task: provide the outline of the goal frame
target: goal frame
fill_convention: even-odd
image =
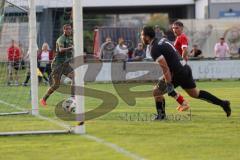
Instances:
[[[0,116],[4,116],[24,114],[30,114],[38,118],[43,119],[39,114],[38,97],[38,88],[37,65],[37,37],[36,14],[36,0],[28,0],[29,10],[15,5],[11,2],[10,4],[15,6],[23,11],[28,12],[29,22],[29,51],[31,79],[31,103],[32,107],[31,111],[26,111],[7,113],[1,113]],[[74,50],[75,52],[74,57],[83,56],[83,35],[82,2],[78,0],[73,0],[73,18],[74,42],[80,42],[80,44],[74,43]],[[0,132],[0,136],[6,136],[29,135],[52,134],[67,134],[71,133],[80,134],[86,134],[85,125],[83,122],[79,122],[73,130],[71,127],[67,128],[61,125],[65,129],[61,130],[50,130],[30,131],[26,131],[4,132]],[[84,113],[84,95],[75,95],[77,100],[77,104],[76,113],[80,114]],[[84,72],[82,68],[79,69],[81,70],[75,71],[75,82],[76,86],[80,86],[84,87],[83,79],[80,79],[80,75]],[[81,67],[84,62],[83,60],[79,62]],[[76,115],[76,122],[78,118]],[[5,2],[10,3],[6,0]]]

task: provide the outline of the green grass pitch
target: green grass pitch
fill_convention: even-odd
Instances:
[[[157,160],[161,159],[168,160],[239,160],[240,154],[240,81],[213,81],[209,82],[197,82],[198,88],[207,90],[221,98],[230,100],[232,108],[232,116],[227,119],[221,108],[200,100],[193,99],[186,95],[181,89],[177,89],[189,100],[191,108],[191,112],[177,113],[176,108],[177,104],[174,100],[166,96],[166,109],[168,116],[168,120],[160,122],[151,121],[152,113],[155,113],[155,108],[153,98],[149,97],[143,98],[137,98],[137,102],[135,106],[129,106],[117,95],[115,90],[111,84],[103,84],[87,83],[87,87],[109,92],[118,97],[119,103],[116,109],[111,112],[100,117],[86,122],[86,126],[87,134],[97,137],[108,143],[114,144],[136,155],[145,159]],[[69,134],[67,135],[43,135],[0,137],[0,160],[10,159],[19,160],[88,160],[122,160],[133,159],[129,156],[117,151],[103,143],[92,140],[80,135]],[[50,122],[38,119],[29,115],[20,115],[18,116],[10,116],[0,117],[0,132],[13,131],[39,130],[60,129],[62,128]],[[11,87],[1,86],[0,100],[9,103],[21,106],[21,107],[30,108],[29,87]],[[40,108],[40,114],[49,118],[60,121],[54,114],[54,108],[57,103],[67,96],[59,93],[54,93],[49,99],[47,108]],[[95,98],[87,97],[85,101],[87,111],[93,109],[101,103],[101,100]],[[134,91],[143,91],[152,89],[152,83],[145,83],[132,89]],[[0,103],[0,112],[13,111],[17,111],[10,107]],[[39,88],[39,97],[43,95],[48,87],[41,85]],[[74,126],[77,122],[63,122],[67,124]],[[122,87],[130,84],[118,84]]]

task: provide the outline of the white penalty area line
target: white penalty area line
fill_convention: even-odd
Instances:
[[[144,160],[146,159],[142,157],[123,148],[113,143],[108,142],[103,139],[99,138],[98,137],[87,134],[80,135],[85,138],[91,140],[104,145],[115,150],[115,151],[124,155],[135,160]],[[32,115],[40,119],[48,121],[66,129],[71,131],[72,129],[73,128],[69,125],[50,118],[39,115]],[[8,103],[4,101],[0,100],[0,103],[11,107],[22,111],[26,111],[25,109],[17,105]]]

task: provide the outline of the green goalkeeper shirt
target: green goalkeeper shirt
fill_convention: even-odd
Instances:
[[[59,64],[63,64],[66,61],[72,58],[73,56],[73,51],[71,50],[63,52],[60,52],[60,47],[63,48],[67,48],[72,46],[73,45],[73,41],[72,36],[65,36],[64,34],[62,35],[57,39],[56,44],[56,53],[55,60],[54,58],[55,63]]]

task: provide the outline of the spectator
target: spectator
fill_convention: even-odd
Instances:
[[[27,53],[23,58],[23,59],[25,63],[26,72],[26,76],[24,82],[23,81],[22,86],[28,86],[28,83],[30,79],[31,74],[30,67],[30,59],[29,55],[30,57],[29,52],[28,50]],[[37,70],[38,80],[42,80],[40,79],[44,76],[43,75],[39,68]],[[40,53],[39,49],[37,49],[37,53]]]
[[[202,53],[203,52],[199,49],[197,48],[199,47],[195,44],[194,46],[193,44],[193,48],[190,52],[189,57],[198,58],[203,58]]]
[[[128,58],[128,49],[126,45],[124,44],[124,40],[121,36],[118,40],[118,44],[115,49],[114,51],[113,60],[117,61],[121,60],[119,61],[126,61]]]
[[[150,45],[147,45],[146,48],[146,59],[148,60],[152,60],[151,53],[150,52],[151,48],[150,50]]]
[[[175,42],[176,37],[173,31],[172,26],[173,25],[169,25],[169,29],[167,30],[165,34],[167,39],[173,44],[174,44],[174,40]]]
[[[134,50],[131,61],[142,61],[146,56],[145,49],[144,51],[143,44],[142,43],[138,43],[138,45],[136,49]]]
[[[163,38],[164,34],[163,32],[158,25],[155,25],[155,36],[158,40],[159,39]]]
[[[221,37],[220,40],[220,42],[216,43],[214,49],[216,59],[221,60],[227,58],[225,57],[230,57],[230,52],[228,44],[225,42],[224,37]]]
[[[106,37],[106,38],[105,42],[101,45],[100,50],[100,59],[103,60],[112,60],[112,59],[114,52],[115,46],[110,37]]]
[[[11,84],[15,83],[15,85],[18,85],[18,71],[20,67],[21,55],[20,49],[17,47],[14,40],[11,41],[11,46],[7,49],[8,63],[8,80],[7,84],[9,85],[13,85]],[[13,72],[14,70],[14,75],[15,75],[13,79]]]
[[[131,61],[132,59],[135,48],[131,47],[128,47],[128,60]]]
[[[23,83],[22,84],[23,86],[27,86],[28,84],[29,79],[30,81],[30,72],[31,74],[30,69],[30,62],[29,55],[29,51],[27,51],[27,53],[23,58],[23,59],[25,63],[26,73],[26,77]]]
[[[21,69],[25,69],[25,62],[23,58],[25,56],[26,56],[25,50],[23,45],[21,45],[23,44],[19,42],[19,46],[18,46],[20,51],[21,59],[20,63]]]
[[[50,51],[48,43],[44,42],[46,43],[43,43],[41,51],[38,54],[38,65],[39,69],[41,72],[46,83],[48,82],[48,79],[51,73],[51,62],[53,58],[53,54],[52,51]],[[47,73],[48,77],[48,78],[43,74]]]

